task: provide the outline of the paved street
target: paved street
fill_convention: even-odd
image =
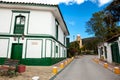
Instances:
[[[117,75],[113,73],[113,72],[109,70],[104,68],[104,67],[100,65],[95,63],[95,62],[92,61],[92,57],[94,56],[85,56],[79,59],[76,59],[68,66],[59,74],[58,74],[54,80],[120,80],[120,75]]]

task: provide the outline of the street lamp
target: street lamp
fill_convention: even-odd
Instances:
[[[14,40],[15,42],[18,38],[18,44],[21,37],[22,40],[24,40],[24,34],[20,35],[16,35],[14,36]]]

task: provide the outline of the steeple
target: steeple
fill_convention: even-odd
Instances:
[[[81,40],[80,34],[77,34],[76,42],[77,40],[79,44],[80,49],[82,46],[82,38]]]

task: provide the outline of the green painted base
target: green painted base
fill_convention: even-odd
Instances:
[[[66,58],[25,58],[27,59],[22,59],[20,63],[22,64],[36,66],[49,66],[59,62],[65,59]]]
[[[4,64],[4,62],[6,58],[0,58],[0,65]]]
[[[20,62],[20,64],[22,64],[30,66],[50,66],[61,61],[65,59],[66,58],[24,58],[26,59],[22,59]],[[7,58],[0,58],[0,65],[4,64],[4,60]]]

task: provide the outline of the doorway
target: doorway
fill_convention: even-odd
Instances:
[[[119,47],[117,42],[114,42],[111,46],[112,54],[112,58],[113,62],[120,63],[120,56],[119,51]]]
[[[11,59],[21,60],[22,58],[22,54],[23,44],[19,43],[13,43],[12,46],[11,55]]]

